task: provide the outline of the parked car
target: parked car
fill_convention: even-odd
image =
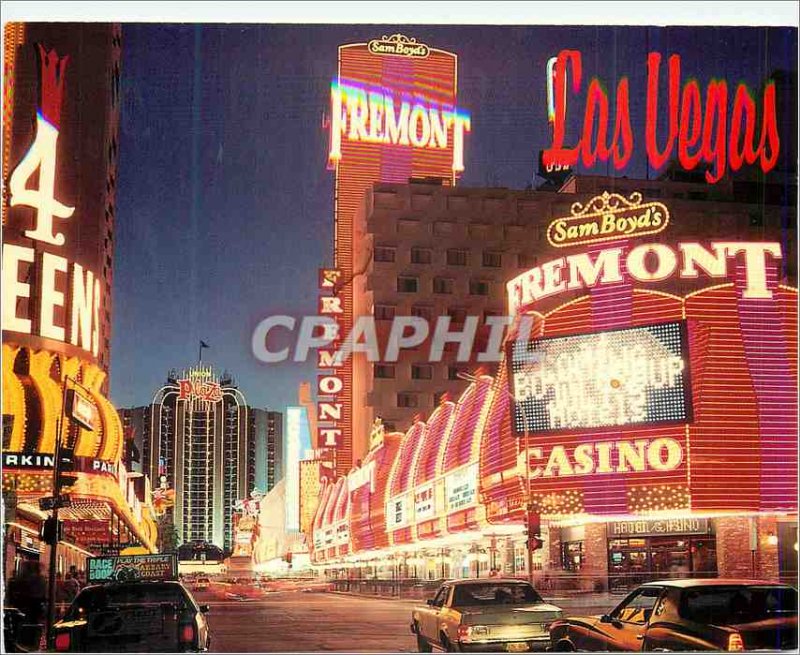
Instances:
[[[607,615],[586,617],[572,617],[554,622],[549,628],[554,651],[588,650],[593,651],[697,651],[714,650],[733,651],[756,650],[796,650],[798,645],[798,605],[797,590],[791,586],[767,582],[730,579],[688,579],[651,582],[642,585],[630,594]]]
[[[137,581],[97,584],[86,587],[75,598],[63,619],[54,625],[54,644],[57,652],[198,652],[208,650],[210,639],[206,615],[209,606],[199,606],[186,588],[177,581]]]
[[[203,576],[197,578],[194,583],[194,588],[197,590],[207,590],[210,585],[210,578]]]
[[[480,652],[493,651],[506,652],[545,651],[550,645],[549,624],[563,615],[561,609],[545,602],[529,583],[514,579],[469,579],[445,582],[424,607],[417,607],[412,611],[411,630],[417,637],[419,652],[431,652],[434,646],[447,651],[465,651]]]

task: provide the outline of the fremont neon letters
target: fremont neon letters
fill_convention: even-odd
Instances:
[[[549,261],[518,276],[507,283],[507,293],[510,313],[514,313],[521,307],[544,298],[560,293],[622,282],[622,262],[629,276],[635,281],[656,283],[677,275],[682,278],[698,278],[703,273],[711,278],[728,278],[730,259],[742,257],[746,272],[746,286],[742,293],[744,299],[772,299],[772,294],[767,285],[767,260],[770,256],[775,259],[782,258],[781,244],[777,242],[712,242],[710,249],[696,242],[679,243],[677,251],[665,244],[647,243],[633,247],[624,255],[622,247],[600,250],[595,257],[585,252]]]
[[[453,154],[452,171],[463,172],[464,133],[470,131],[471,123],[469,115],[455,107],[439,107],[420,97],[406,97],[398,98],[388,89],[369,88],[334,80],[331,91],[331,144],[329,158],[331,162],[338,162],[342,158],[341,141],[343,135],[347,140],[378,144],[389,144],[419,148],[446,149],[452,138]]]

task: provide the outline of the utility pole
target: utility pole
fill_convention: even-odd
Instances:
[[[49,533],[50,555],[48,581],[48,597],[46,631],[48,648],[52,647],[53,641],[53,627],[55,620],[56,586],[57,552],[60,534],[58,519],[58,503],[54,502],[51,519],[52,527]],[[52,491],[52,496],[57,499],[59,492],[59,487],[62,433],[67,395],[68,382],[70,378],[65,377],[62,393],[62,399],[61,412],[57,423],[54,450],[54,457]]]
[[[78,476],[69,472],[74,471],[74,448],[63,448],[63,428],[66,421],[73,422],[90,431],[94,431],[94,407],[90,400],[82,396],[74,389],[69,388],[70,383],[87,391],[84,387],[70,377],[65,377],[63,386],[61,412],[57,422],[54,452],[52,499],[40,499],[40,508],[45,500],[52,503],[52,516],[45,521],[44,539],[50,546],[47,615],[46,631],[48,648],[53,646],[53,626],[55,622],[57,556],[61,532],[58,515],[60,506],[69,503],[69,498],[61,496],[61,488],[74,486]]]

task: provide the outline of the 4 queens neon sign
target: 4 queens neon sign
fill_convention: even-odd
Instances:
[[[446,149],[452,146],[453,156],[452,170],[455,174],[463,171],[464,134],[471,129],[470,115],[457,107],[439,105],[421,96],[397,95],[389,89],[363,86],[353,82],[340,80],[332,82],[331,95],[331,123],[329,160],[334,165],[342,159],[342,138],[349,141],[430,149]]]

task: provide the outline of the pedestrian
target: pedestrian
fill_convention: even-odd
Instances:
[[[24,561],[21,573],[9,581],[8,594],[8,604],[18,609],[25,615],[24,623],[38,625],[43,623],[45,611],[45,605],[47,594],[47,583],[41,572],[41,566],[39,561]],[[27,634],[26,645],[31,647],[39,644],[39,630]]]
[[[64,585],[64,597],[63,602],[71,604],[81,589],[81,586],[77,576],[77,570],[71,570],[67,575]]]

